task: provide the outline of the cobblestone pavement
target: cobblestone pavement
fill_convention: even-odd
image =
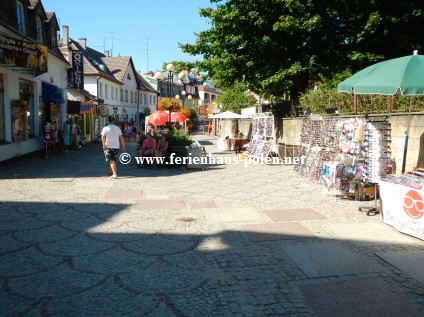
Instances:
[[[360,202],[346,200],[336,201],[324,194],[320,185],[296,174],[291,166],[244,165],[212,165],[205,171],[164,167],[139,169],[132,163],[128,165],[118,164],[119,179],[114,180],[107,177],[100,145],[90,144],[81,150],[53,159],[32,158],[0,165],[0,316],[305,316],[314,316],[319,313],[301,290],[317,284],[376,280],[383,283],[397,296],[405,296],[418,311],[424,311],[424,284],[378,257],[376,253],[385,251],[424,250],[423,241],[408,237],[381,223],[378,217],[369,217],[357,211]],[[318,272],[313,278],[286,250],[298,245],[308,246],[323,243],[332,243],[375,264],[376,269],[349,268],[350,274]],[[274,219],[271,210],[301,209],[312,208],[320,216],[295,219]],[[196,136],[210,152],[217,152],[214,137]],[[222,156],[234,157],[233,153],[214,153]],[[135,144],[129,143],[129,152],[133,154]],[[371,227],[369,237],[361,231]],[[340,232],[339,226],[353,229]]]

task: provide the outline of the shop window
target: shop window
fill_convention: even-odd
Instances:
[[[135,102],[134,101],[134,98],[133,91],[131,91],[131,103]]]
[[[42,21],[40,17],[37,17],[36,19],[37,37],[37,41],[38,43],[42,43],[44,42],[43,37],[43,26]]]
[[[19,99],[23,102],[24,102],[26,108],[27,122],[27,127],[28,135],[30,136],[34,136],[34,87],[32,82],[23,81],[19,81]]]
[[[23,3],[19,1],[17,1],[16,4],[17,22],[18,30],[22,33],[26,34],[25,16],[25,12]]]
[[[125,102],[128,102],[128,90],[125,90]]]
[[[5,141],[5,130],[4,113],[5,109],[4,92],[4,83],[3,78],[0,74],[0,144],[4,143]]]

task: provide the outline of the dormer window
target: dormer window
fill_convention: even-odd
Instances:
[[[17,21],[18,25],[18,29],[20,33],[26,34],[25,20],[25,16],[24,13],[25,13],[24,9],[24,5],[19,1],[17,1],[16,4]]]
[[[58,47],[57,46],[57,40],[56,36],[57,38],[57,33],[54,27],[52,27],[51,30],[51,40],[52,48]]]
[[[37,17],[36,20],[37,37],[37,42],[42,44],[44,42],[43,39],[43,32],[42,21],[40,17]]]

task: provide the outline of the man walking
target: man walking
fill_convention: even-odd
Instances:
[[[108,120],[108,124],[103,129],[101,133],[102,137],[103,150],[105,155],[106,161],[110,163],[109,169],[109,173],[111,178],[116,179],[117,177],[117,173],[116,160],[117,156],[120,146],[120,141],[122,145],[122,151],[125,152],[126,150],[125,142],[120,128],[114,124],[114,117],[109,115]]]

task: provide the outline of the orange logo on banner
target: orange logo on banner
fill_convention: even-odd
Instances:
[[[415,190],[411,190],[405,195],[404,199],[404,203],[403,204],[404,210],[411,218],[418,219],[422,217],[424,213],[424,203],[423,199],[420,194],[416,191]]]

